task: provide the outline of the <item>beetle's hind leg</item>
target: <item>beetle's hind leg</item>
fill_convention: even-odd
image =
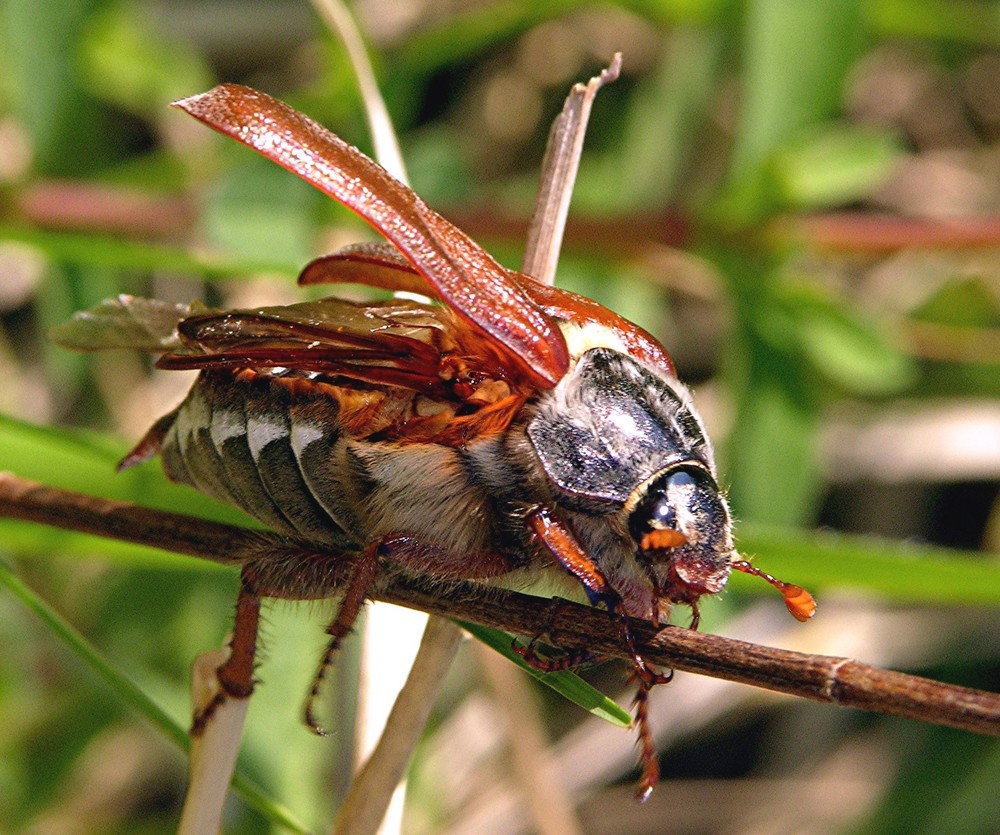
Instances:
[[[264,597],[295,600],[327,598],[340,589],[346,588],[345,599],[353,605],[357,594],[352,594],[352,584],[370,582],[363,566],[357,567],[364,560],[348,554],[340,555],[320,552],[306,544],[262,534],[256,553],[242,568],[233,629],[228,645],[228,656],[215,670],[215,683],[210,698],[196,708],[192,729],[193,736],[200,736],[218,708],[227,698],[244,699],[251,697],[256,682],[254,678],[258,641],[261,601]],[[345,635],[361,606],[357,603],[350,623],[343,630]],[[342,620],[340,613],[334,624]]]
[[[351,632],[377,575],[379,558],[382,545],[381,540],[369,546],[354,558],[350,573],[343,588],[343,594],[337,614],[325,631],[330,637],[311,684],[304,708],[304,720],[309,728],[318,735],[326,736],[328,732],[318,721],[315,714],[315,706],[336,652],[344,638]]]
[[[261,601],[252,567],[245,567],[241,574],[241,584],[237,599],[235,620],[227,658],[215,671],[217,687],[205,704],[196,706],[191,732],[192,737],[201,736],[213,715],[228,698],[245,699],[251,697],[254,687],[254,674]]]

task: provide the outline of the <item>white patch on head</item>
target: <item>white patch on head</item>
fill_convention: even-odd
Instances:
[[[260,453],[268,444],[282,439],[287,436],[287,426],[282,422],[275,421],[259,416],[250,416],[247,421],[247,434],[249,447],[254,460],[258,461]]]
[[[690,545],[697,546],[702,542],[702,532],[698,524],[699,520],[697,515],[691,511],[690,503],[682,496],[672,502],[676,515],[676,528],[685,535]]]

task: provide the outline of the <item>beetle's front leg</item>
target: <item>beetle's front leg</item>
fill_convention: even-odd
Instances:
[[[649,668],[637,651],[628,616],[622,604],[621,596],[610,584],[593,558],[585,552],[568,526],[551,508],[543,506],[534,510],[528,515],[526,523],[529,530],[563,568],[579,580],[583,586],[592,605],[603,604],[612,616],[618,619],[628,649],[643,679],[653,684],[664,683],[669,680]]]
[[[532,511],[527,517],[526,525],[534,536],[564,569],[580,581],[592,605],[604,604],[609,611],[615,612],[620,605],[620,598],[617,592],[612,588],[595,562],[578,543],[575,536],[550,507],[542,506]]]
[[[593,605],[603,603],[613,617],[617,617],[621,625],[626,645],[634,663],[633,677],[637,680],[639,688],[635,698],[636,708],[636,722],[640,740],[643,775],[638,792],[638,798],[645,800],[658,780],[659,770],[651,728],[648,719],[648,693],[653,686],[669,682],[673,673],[661,673],[649,667],[637,651],[627,615],[622,605],[620,596],[610,584],[594,560],[586,553],[564,521],[550,508],[542,506],[530,513],[526,521],[527,527],[561,566],[581,582]],[[521,653],[527,662],[532,663],[530,653]]]

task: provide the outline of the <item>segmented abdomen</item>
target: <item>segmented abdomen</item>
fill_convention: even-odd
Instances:
[[[263,376],[241,381],[226,373],[205,372],[197,379],[164,440],[161,459],[171,479],[189,484],[207,494],[241,508],[278,532],[300,535],[342,549],[358,549],[357,525],[340,483],[330,483],[337,471],[330,464],[330,455],[340,436],[336,401],[313,397],[300,404],[290,393]]]
[[[474,474],[468,452],[435,444],[374,441],[352,438],[343,430],[337,400],[300,378],[293,385],[265,374],[232,374],[223,371],[201,373],[161,443],[162,460],[168,476],[243,509],[273,529],[347,551],[355,551],[389,533],[407,533],[459,555],[498,547],[495,508],[488,489]]]

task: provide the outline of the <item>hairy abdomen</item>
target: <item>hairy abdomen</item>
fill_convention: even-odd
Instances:
[[[390,533],[405,533],[457,554],[508,547],[494,501],[468,464],[468,452],[436,444],[352,439],[342,428],[337,400],[302,381],[292,387],[264,374],[246,380],[224,372],[205,372],[199,377],[162,442],[162,458],[168,476],[240,508],[273,529],[342,550],[356,551]]]

